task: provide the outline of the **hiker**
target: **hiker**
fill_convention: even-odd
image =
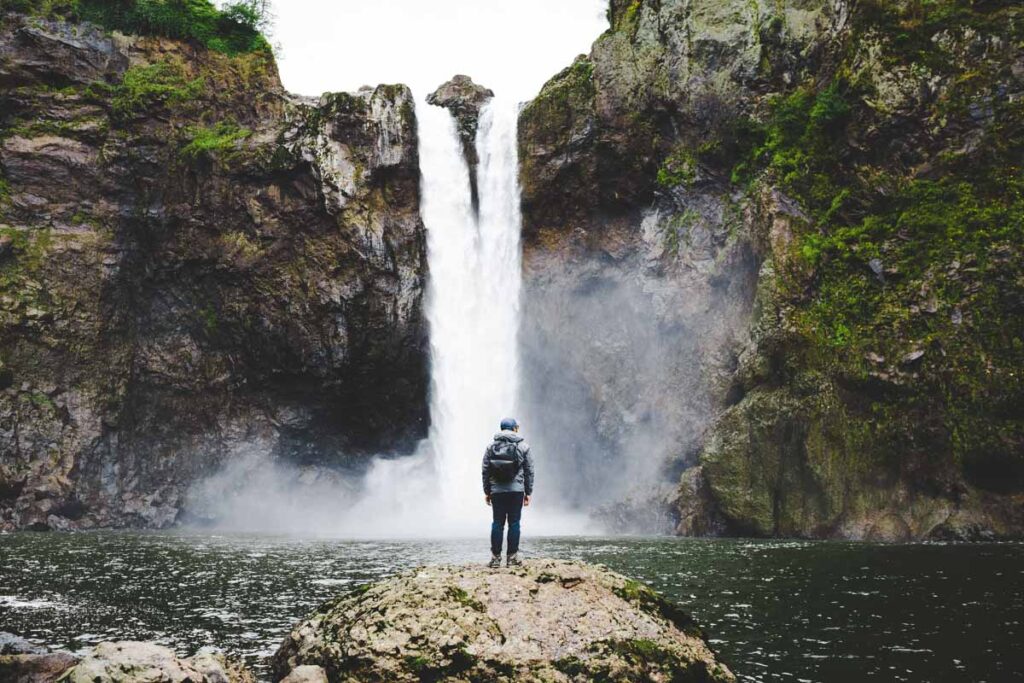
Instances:
[[[529,446],[518,433],[519,425],[515,419],[508,418],[501,420],[499,433],[495,434],[493,442],[485,450],[482,466],[482,477],[486,503],[492,507],[493,517],[491,532],[491,560],[488,566],[494,568],[500,567],[504,524],[508,520],[507,553],[506,567],[518,566],[522,564],[518,554],[520,535],[520,520],[523,506],[529,506],[533,488],[534,472]]]

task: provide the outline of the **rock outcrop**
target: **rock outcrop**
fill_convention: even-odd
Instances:
[[[476,137],[481,109],[494,97],[493,91],[473,82],[469,76],[457,75],[427,96],[427,100],[429,104],[449,109],[455,119],[457,131],[461,142],[463,153],[468,165],[473,207],[479,208],[479,199],[477,181],[477,168],[479,164],[479,158],[476,146]]]
[[[190,658],[180,658],[169,648],[147,642],[122,641],[99,644],[75,666],[68,671],[62,679],[68,683],[148,683],[155,680],[164,683],[255,683],[255,679],[249,670],[219,654],[202,652]]]
[[[275,677],[286,680],[313,680],[324,674],[329,681],[533,681],[650,680],[735,681],[731,672],[715,658],[691,618],[645,586],[599,567],[574,562],[539,560],[513,570],[499,571],[473,567],[426,567],[362,589],[328,603],[295,628],[274,657]]]
[[[427,430],[425,322],[421,311],[426,267],[424,228],[419,216],[417,144],[413,97],[406,86],[382,86],[310,99],[292,97],[281,88],[272,56],[262,51],[230,57],[188,42],[106,33],[94,26],[5,13],[0,24],[0,528],[81,528],[112,525],[163,527],[181,518],[187,487],[237,458],[256,454],[294,465],[359,469],[368,453],[407,451]]]
[[[180,658],[169,648],[151,643],[128,641],[99,643],[82,658],[66,653],[0,655],[0,679],[8,683],[152,683],[256,683],[253,674],[242,665],[218,653],[202,651],[190,658]]]
[[[551,432],[531,435],[538,448],[579,454],[566,465],[565,477],[594,477],[586,492],[607,482],[647,478],[650,495],[634,504],[645,521],[652,505],[664,507],[679,532],[892,539],[1013,537],[1024,532],[1024,413],[1022,283],[1024,207],[1020,203],[1024,73],[1019,2],[984,4],[802,0],[741,2],[612,0],[611,29],[524,108],[520,121],[526,280],[524,386]],[[558,436],[590,433],[590,441]],[[628,524],[628,509],[612,510]],[[671,491],[652,485],[675,480]]]

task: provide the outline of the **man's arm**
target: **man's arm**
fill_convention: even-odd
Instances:
[[[485,450],[482,463],[482,478],[483,490],[488,501],[491,495],[490,462],[491,447],[489,445]]]
[[[527,445],[523,453],[523,464],[524,484],[525,496],[530,497],[533,491],[534,475],[534,471],[530,447]]]

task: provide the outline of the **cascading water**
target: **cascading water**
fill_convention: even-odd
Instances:
[[[479,466],[482,451],[501,418],[515,408],[517,389],[517,346],[520,275],[519,233],[520,226],[515,129],[517,110],[515,105],[494,100],[482,110],[476,144],[480,161],[478,175],[480,199],[478,219],[471,206],[467,171],[451,115],[445,110],[427,106],[420,114],[422,193],[422,215],[427,228],[430,277],[427,306],[431,340],[432,377],[430,446],[438,476],[438,492],[450,527],[467,518],[480,503]]]

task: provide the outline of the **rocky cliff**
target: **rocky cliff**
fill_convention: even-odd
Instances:
[[[528,398],[551,427],[533,440],[571,455],[564,476],[589,477],[592,485],[642,481],[643,495],[619,485],[623,502],[607,510],[620,523],[650,526],[652,504],[679,532],[896,539],[1016,536],[1024,530],[1024,252],[1024,174],[1024,13],[1016,2],[791,0],[773,1],[612,0],[611,29],[524,108],[520,122],[526,275],[524,355]],[[676,482],[651,494],[652,484]]]
[[[262,50],[227,55],[191,41],[108,33],[93,25],[6,13],[0,22],[0,527],[81,528],[99,525],[167,525],[180,517],[188,485],[230,461],[257,453],[286,462],[357,468],[365,453],[405,450],[425,433],[427,382],[422,298],[426,268],[424,229],[419,216],[417,140],[412,96],[405,86],[384,86],[312,100],[290,96],[280,85],[272,55]]]

